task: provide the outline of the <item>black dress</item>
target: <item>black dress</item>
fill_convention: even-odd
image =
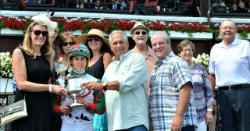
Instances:
[[[96,78],[101,80],[105,70],[104,71],[103,56],[101,56],[95,64],[90,67],[89,66],[86,70],[87,73],[95,77]]]
[[[20,92],[17,88],[17,91],[15,97],[15,101],[17,101],[23,98],[22,94],[24,94],[26,99],[27,107],[28,117],[23,118],[15,121],[12,124],[12,131],[51,131],[52,122],[51,119],[52,107],[50,94],[48,91],[40,92],[26,92],[24,91]],[[28,55],[23,51],[22,50],[25,61],[27,73],[27,80],[31,82],[44,84],[48,84],[49,79],[51,75],[50,65],[45,56],[38,56],[34,58]]]

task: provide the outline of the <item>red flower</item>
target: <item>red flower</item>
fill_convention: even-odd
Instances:
[[[115,21],[115,23],[119,29],[124,30],[129,30],[134,26],[135,22],[131,22],[126,20],[119,20]]]
[[[163,24],[159,22],[151,22],[147,24],[148,27],[153,30],[165,30],[165,24]]]
[[[100,29],[108,33],[116,29],[125,30],[129,30],[133,27],[135,23],[134,21],[126,20],[118,20],[104,19],[106,20],[100,19],[89,20],[87,19],[77,19],[77,20],[61,18],[52,18],[53,21],[57,21],[59,24],[59,28],[60,32],[69,31],[80,30],[84,33],[93,28]],[[210,32],[217,33],[219,29],[215,26],[209,27],[208,25],[201,23],[169,23],[156,21],[156,22],[150,21],[152,22],[147,22],[143,23],[150,29],[153,30],[157,30],[178,31],[190,33],[197,32]],[[22,17],[17,18],[11,17],[2,16],[1,18],[0,16],[0,28],[7,28],[19,30],[25,30],[30,22],[30,20],[26,18]],[[250,33],[250,25],[238,25],[237,28],[239,33],[243,32],[248,33]]]

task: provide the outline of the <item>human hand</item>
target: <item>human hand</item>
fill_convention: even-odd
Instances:
[[[211,123],[213,120],[213,113],[209,111],[209,112],[206,113],[206,123]]]
[[[62,96],[67,96],[67,94],[64,89],[65,88],[63,88],[59,85],[53,85],[53,90],[55,93],[56,94]]]
[[[60,106],[60,111],[64,114],[70,114],[72,110],[73,109],[69,106],[71,105],[62,105],[64,106]]]
[[[89,103],[81,96],[79,95],[76,96],[77,103],[82,104],[85,106]]]
[[[181,131],[183,123],[183,116],[178,115],[176,114],[172,121],[171,130],[172,131]]]
[[[88,84],[86,82],[82,82],[84,83],[80,83],[82,84],[79,86],[84,87]]]
[[[215,100],[212,105],[213,110],[216,110],[218,108],[218,104]]]
[[[90,89],[94,90],[92,89],[97,89],[98,90],[102,89],[102,85],[101,84],[94,81],[90,82],[89,81],[86,85],[86,88]]]

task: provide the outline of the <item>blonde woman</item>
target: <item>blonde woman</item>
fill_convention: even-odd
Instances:
[[[51,120],[52,110],[50,93],[55,93],[59,95],[65,95],[64,89],[58,85],[54,85],[50,84],[51,74],[50,62],[51,58],[51,43],[48,36],[48,25],[43,22],[33,22],[29,25],[25,34],[23,42],[21,47],[14,50],[12,58],[14,75],[16,79],[17,84],[17,88],[15,96],[15,101],[22,99],[24,94],[27,106],[28,117],[17,120],[12,123],[12,131],[28,130],[31,131],[50,131],[53,124]]]
[[[64,34],[63,32],[59,38],[59,43],[57,43],[56,58],[55,56],[56,60],[55,65],[55,70],[58,76],[61,72],[63,72],[67,69],[69,65],[68,60],[68,54],[71,48],[71,46],[76,44],[75,40],[75,36],[72,33],[68,32],[64,32]]]

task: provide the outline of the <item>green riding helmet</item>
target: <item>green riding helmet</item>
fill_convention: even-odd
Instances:
[[[88,48],[85,44],[75,44],[77,45],[73,45],[68,55],[69,60],[73,58],[72,57],[78,56],[82,56],[87,58],[88,59],[89,59],[90,53],[89,49]]]

